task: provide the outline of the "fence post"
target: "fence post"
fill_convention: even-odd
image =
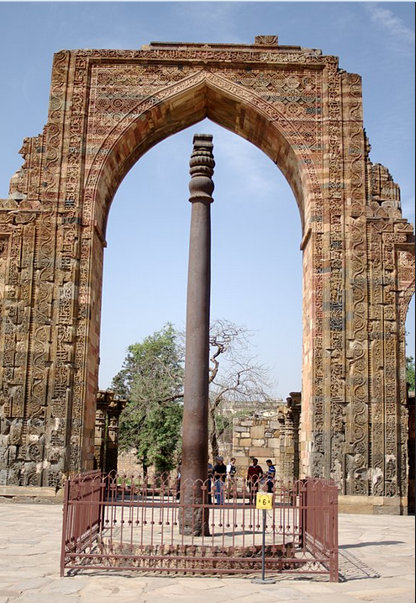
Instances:
[[[105,517],[105,505],[104,505],[106,493],[107,486],[106,481],[106,477],[104,473],[101,474],[100,493],[100,502],[99,500],[100,508],[100,521],[99,532],[101,533],[104,527]]]
[[[329,498],[330,520],[331,530],[332,536],[331,541],[330,564],[330,582],[339,582],[339,570],[338,547],[338,494],[337,487],[335,484],[331,489]]]
[[[61,548],[60,571],[60,577],[64,577],[65,569],[65,546],[67,537],[68,521],[67,522],[68,514],[69,488],[69,480],[67,480],[64,485],[63,515],[62,537],[61,542]]]
[[[264,494],[264,495],[257,493],[256,496],[256,509],[261,509],[263,522],[262,523],[262,575],[261,579],[255,578],[251,581],[254,583],[269,584],[274,584],[275,580],[271,578],[265,579],[265,549],[266,545],[265,543],[266,521],[266,509],[272,509],[273,505],[272,498],[272,494]]]
[[[306,539],[305,537],[307,529],[307,505],[308,501],[307,490],[307,479],[300,479],[297,483],[299,511],[300,531],[300,544],[304,550],[306,543]]]

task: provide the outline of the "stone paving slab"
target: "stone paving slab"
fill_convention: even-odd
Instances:
[[[225,602],[260,603],[267,601],[310,601],[324,603],[354,603],[361,601],[382,601],[386,603],[414,603],[415,599],[415,523],[413,516],[361,515],[339,515],[340,567],[341,583],[329,583],[326,577],[292,577],[284,574],[277,576],[275,584],[256,584],[247,578],[227,577],[182,577],[156,576],[125,572],[112,573],[96,570],[60,578],[59,573],[62,515],[62,506],[42,504],[19,504],[3,502],[0,507],[0,603],[58,603],[62,602],[89,603],[96,600],[102,603],[121,601],[125,603],[157,603],[164,601],[183,603],[212,603],[213,599]]]

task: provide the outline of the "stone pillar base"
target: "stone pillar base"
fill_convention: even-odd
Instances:
[[[357,495],[338,495],[338,503],[339,513],[364,514],[379,514],[402,515],[407,515],[407,498],[395,497],[384,497]]]

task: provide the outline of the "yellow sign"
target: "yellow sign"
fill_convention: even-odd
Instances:
[[[257,493],[256,496],[256,508],[259,509],[265,509],[263,510],[271,509],[274,507],[272,505],[273,495],[269,493]]]

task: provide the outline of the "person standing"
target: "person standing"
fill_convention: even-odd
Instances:
[[[226,476],[226,466],[223,461],[223,457],[218,455],[217,459],[217,463],[214,467],[213,471],[214,475],[214,480],[215,504],[219,505],[224,503],[224,488]]]
[[[247,482],[249,489],[249,500],[250,504],[254,504],[255,502],[256,495],[258,491],[260,478],[262,477],[264,473],[260,465],[258,465],[258,459],[253,457],[252,461],[252,465],[249,466],[247,474]]]
[[[177,468],[176,485],[176,499],[179,500],[180,498],[180,493],[181,475],[181,464],[179,464]]]
[[[236,462],[236,458],[232,457],[226,467],[227,485],[227,491],[228,495],[235,496],[236,494],[235,489],[236,491],[236,478],[237,468],[235,464]]]
[[[232,479],[235,477],[237,470],[236,465],[235,467],[236,459],[235,457],[232,457],[226,467],[226,471],[227,477],[228,479]]]
[[[269,493],[273,493],[273,489],[275,480],[276,472],[275,466],[273,464],[271,459],[267,459],[266,461],[267,467],[268,465],[266,476],[267,492]]]
[[[208,470],[207,475],[208,473],[207,484],[207,492],[208,504],[211,505],[212,503],[212,494],[211,496],[212,488],[213,470],[213,466],[209,461],[208,464]]]

